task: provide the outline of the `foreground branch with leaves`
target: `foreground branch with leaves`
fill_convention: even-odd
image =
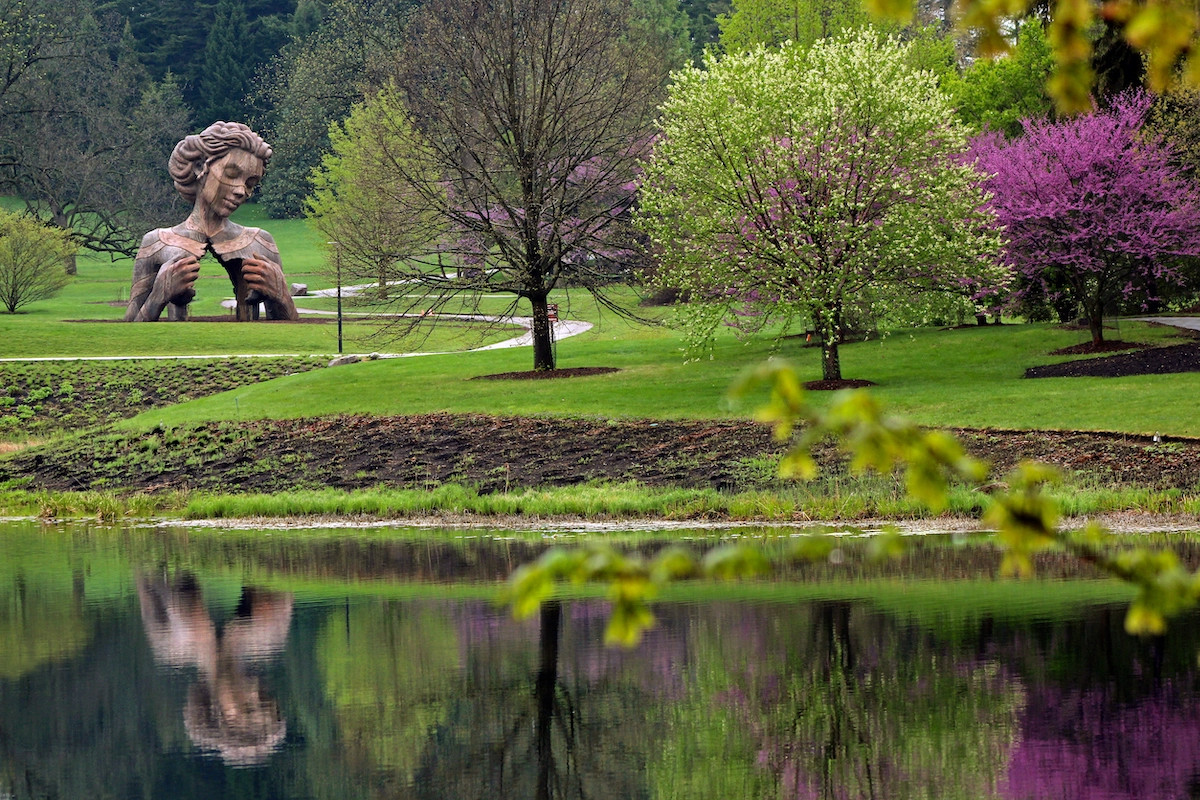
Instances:
[[[844,394],[824,410],[812,406],[793,366],[773,359],[738,382],[730,393],[737,399],[766,387],[770,399],[755,413],[758,420],[771,424],[780,441],[793,441],[778,465],[782,476],[808,480],[818,473],[811,451],[816,444],[831,438],[849,457],[853,472],[904,473],[907,492],[936,511],[944,509],[952,482],[982,486],[990,480],[987,464],[968,455],[953,436],[886,415],[878,402],[865,390]],[[1001,482],[981,520],[984,530],[992,530],[1003,553],[1002,575],[1029,578],[1033,573],[1033,555],[1054,547],[1135,587],[1138,593],[1127,612],[1124,628],[1133,635],[1163,634],[1169,618],[1200,602],[1200,574],[1188,571],[1173,551],[1115,547],[1114,538],[1094,523],[1079,531],[1062,528],[1058,506],[1042,489],[1058,479],[1057,471],[1043,463],[1023,462]],[[836,544],[831,536],[816,534],[798,537],[782,556],[771,556],[759,545],[747,542],[718,546],[701,555],[685,547],[668,547],[649,559],[624,553],[601,543],[573,549],[554,548],[513,573],[502,597],[519,619],[534,614],[562,582],[606,584],[613,606],[605,637],[610,644],[634,645],[655,620],[650,604],[667,583],[694,578],[729,580],[761,576],[787,564],[827,559]],[[903,552],[904,542],[898,530],[892,529],[874,538],[870,557],[891,557]]]

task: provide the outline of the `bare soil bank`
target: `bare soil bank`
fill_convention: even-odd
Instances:
[[[298,420],[212,423],[127,437],[109,433],[81,437],[19,452],[0,461],[0,481],[40,489],[61,490],[112,489],[154,491],[186,488],[241,492],[274,492],[302,488],[428,487],[455,481],[489,491],[546,486],[569,486],[591,481],[636,480],[651,486],[711,487],[734,491],[777,486],[770,460],[782,450],[764,426],[744,421],[617,421],[494,417],[478,415],[423,415],[384,417],[347,416]],[[991,461],[1000,474],[1025,457],[1046,461],[1096,486],[1194,489],[1200,482],[1200,440],[1154,442],[1149,438],[1110,434],[960,430],[955,432],[972,452]],[[817,454],[826,470],[841,470],[842,458],[830,447]]]

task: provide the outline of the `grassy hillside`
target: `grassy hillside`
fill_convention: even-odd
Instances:
[[[724,393],[741,372],[776,354],[794,361],[804,376],[819,378],[818,351],[796,339],[783,341],[777,351],[769,341],[742,343],[729,336],[718,341],[710,359],[686,361],[679,336],[667,329],[635,329],[619,323],[558,343],[560,367],[606,366],[619,368],[617,373],[552,381],[471,380],[480,376],[530,368],[530,353],[518,350],[369,362],[283,378],[154,412],[153,419],[135,419],[131,424],[143,426],[206,419],[309,416],[336,413],[408,414],[438,411],[599,417],[712,418],[748,415],[749,408],[730,408]],[[978,329],[905,331],[843,348],[843,374],[876,382],[875,392],[893,411],[929,425],[1021,429],[1090,430],[1200,437],[1200,415],[1195,414],[1193,398],[1200,392],[1200,373],[1114,378],[1024,379],[1025,368],[1066,359],[1045,355],[1051,350],[1079,342],[1080,334],[1040,325],[1011,325]],[[1123,323],[1122,338],[1172,342],[1173,330],[1137,323]]]

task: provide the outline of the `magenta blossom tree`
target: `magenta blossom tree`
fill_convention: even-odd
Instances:
[[[1037,295],[1053,301],[1065,293],[1087,313],[1093,345],[1103,342],[1102,310],[1117,300],[1151,302],[1156,286],[1183,281],[1178,266],[1180,256],[1200,254],[1200,189],[1173,166],[1169,144],[1142,127],[1152,99],[1141,91],[1119,96],[1110,108],[1059,122],[1025,121],[1023,136],[1009,142],[994,132],[975,138],[971,152],[992,196],[989,202],[1008,239],[1003,256],[1022,284],[1017,295]]]

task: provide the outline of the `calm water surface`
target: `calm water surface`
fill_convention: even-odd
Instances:
[[[679,585],[657,605],[658,624],[633,651],[604,647],[605,601],[581,594],[547,605],[539,616],[519,623],[490,602],[501,577],[545,546],[529,540],[438,532],[248,532],[60,527],[25,522],[0,525],[0,798],[757,798],[1083,798],[1099,800],[1200,797],[1200,618],[1178,619],[1167,638],[1138,641],[1122,632],[1124,587],[1080,573],[1069,563],[1046,562],[1036,583],[995,580],[996,555],[985,543],[927,536],[900,562],[871,565],[849,540],[837,562],[798,570],[771,582]]]

